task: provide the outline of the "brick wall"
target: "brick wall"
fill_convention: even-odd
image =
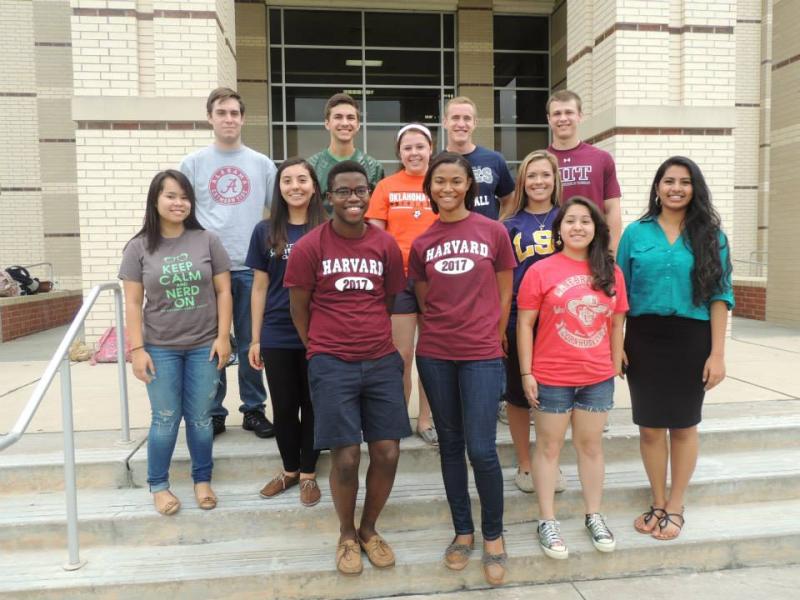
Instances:
[[[10,340],[70,323],[80,308],[83,300],[80,292],[50,292],[45,294],[12,298],[0,298],[0,342],[5,342]]]
[[[733,285],[736,305],[733,311],[733,316],[765,321],[766,317],[766,299],[767,295],[766,282],[766,278],[752,278],[738,277],[733,280]]]

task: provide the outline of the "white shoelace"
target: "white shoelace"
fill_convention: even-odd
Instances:
[[[553,548],[554,546],[561,547],[565,547],[565,544],[561,535],[559,522],[554,520],[547,521],[540,522],[539,532],[540,540],[544,538],[545,543],[548,548]]]
[[[593,537],[598,540],[613,540],[613,536],[606,524],[603,517],[600,513],[594,513],[590,515],[589,514],[586,525],[589,529]]]

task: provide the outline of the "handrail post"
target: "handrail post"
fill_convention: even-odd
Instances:
[[[68,571],[78,570],[85,565],[87,561],[81,561],[79,555],[79,542],[77,508],[77,490],[75,460],[74,433],[71,376],[69,358],[65,355],[60,368],[60,377],[62,401],[62,421],[64,440],[64,471],[69,562],[62,567]]]
[[[117,286],[114,290],[115,310],[116,316],[118,379],[119,384],[121,411],[121,432],[122,436],[121,443],[126,444],[130,443],[130,431],[128,401],[128,394],[126,368],[124,319],[123,310],[123,303],[121,290]]]

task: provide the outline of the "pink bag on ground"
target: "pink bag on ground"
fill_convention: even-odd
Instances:
[[[115,327],[109,327],[102,335],[97,344],[97,349],[91,357],[90,362],[93,365],[100,363],[111,363],[117,361],[118,345],[116,331]],[[131,362],[131,357],[130,346],[127,335],[125,337],[125,358],[127,362]]]

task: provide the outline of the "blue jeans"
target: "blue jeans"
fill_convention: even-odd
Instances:
[[[481,506],[481,528],[484,539],[490,541],[501,537],[503,528],[503,482],[501,468],[496,448],[496,417],[498,406],[505,384],[505,370],[502,358],[468,361],[444,360],[417,356],[417,367],[430,404],[439,439],[442,474],[456,535],[470,534],[474,532],[469,492],[465,448],[472,466]]]
[[[152,492],[169,489],[169,469],[178,434],[181,418],[185,421],[187,442],[192,464],[192,477],[195,483],[210,481],[213,465],[212,456],[213,434],[210,410],[219,379],[216,360],[209,361],[210,345],[188,350],[176,350],[149,345],[144,348],[151,356],[155,369],[154,378],[146,385],[151,407],[151,424],[148,436],[148,483]]]
[[[242,413],[253,411],[264,412],[266,393],[262,372],[251,367],[248,358],[248,353],[251,340],[251,316],[250,303],[253,278],[253,270],[248,270],[231,271],[231,288],[233,303],[233,325],[238,357],[238,377],[240,396],[242,404],[239,409]],[[228,416],[228,411],[223,405],[227,390],[227,383],[225,370],[221,370],[218,388],[211,411],[212,416]]]

